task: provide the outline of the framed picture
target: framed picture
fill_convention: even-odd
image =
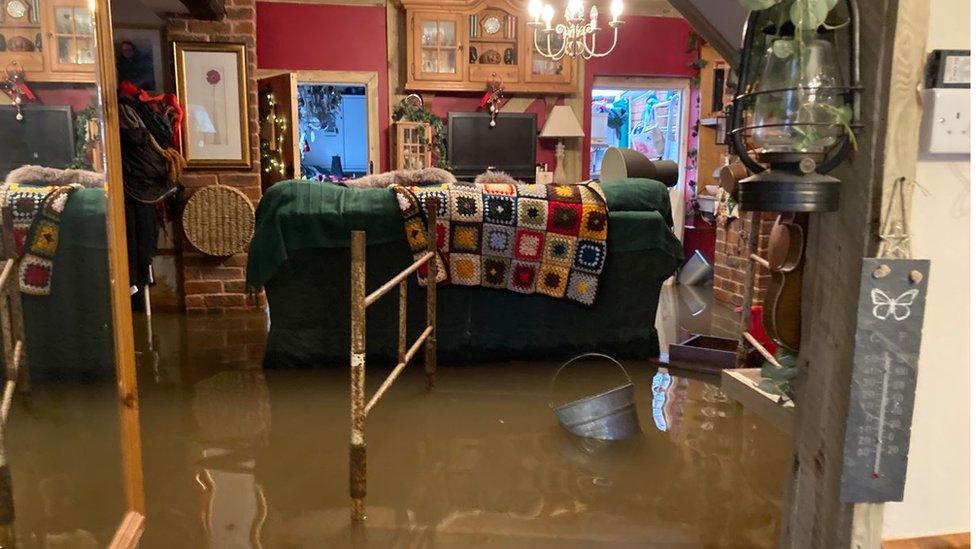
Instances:
[[[118,27],[113,30],[117,72],[119,81],[127,80],[146,91],[160,91],[165,89],[163,68],[164,64],[163,53],[160,29],[144,27]]]
[[[182,129],[183,151],[189,168],[204,167],[219,168],[251,167],[248,116],[248,104],[245,45],[237,43],[215,43],[177,42],[173,45],[177,94],[185,112]]]

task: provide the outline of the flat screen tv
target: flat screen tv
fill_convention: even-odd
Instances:
[[[70,106],[48,106],[26,105],[23,108],[23,121],[16,120],[16,108],[12,106],[0,106],[0,143],[4,144],[0,150],[0,180],[4,179],[11,170],[26,164],[31,164],[57,168],[65,168],[72,162],[75,152],[73,121]]]
[[[449,163],[457,177],[470,178],[490,169],[506,172],[516,178],[528,179],[535,177],[537,125],[537,119],[535,113],[501,113],[496,116],[496,126],[490,126],[490,115],[486,113],[450,112],[448,116],[448,151]]]

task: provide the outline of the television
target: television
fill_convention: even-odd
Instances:
[[[30,164],[56,168],[66,168],[73,160],[75,152],[74,131],[72,114],[70,106],[52,106],[24,105],[22,109],[24,119],[19,122],[16,118],[17,109],[13,106],[0,106],[0,143],[4,144],[0,152],[0,180],[4,179],[10,171],[26,164]]]
[[[473,178],[489,169],[503,171],[516,178],[531,180],[535,178],[537,126],[537,119],[535,113],[497,113],[495,126],[491,126],[489,113],[449,112],[448,117],[448,161],[456,177],[464,179]]]

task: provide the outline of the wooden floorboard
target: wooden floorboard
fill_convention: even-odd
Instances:
[[[883,549],[958,549],[970,547],[970,533],[949,534],[944,535],[894,540],[891,540],[883,542]]]

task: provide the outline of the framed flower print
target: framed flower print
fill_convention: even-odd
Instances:
[[[237,43],[214,43],[174,42],[173,51],[175,64],[177,93],[184,110],[182,129],[183,152],[189,168],[228,168],[251,167],[249,135],[247,79],[245,45]]]

